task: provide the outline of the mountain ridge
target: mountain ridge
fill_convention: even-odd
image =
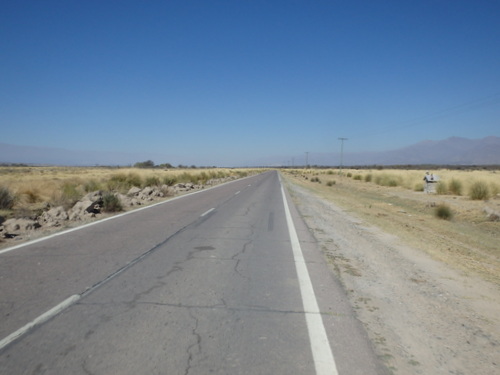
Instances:
[[[443,140],[424,140],[409,146],[392,150],[371,152],[343,152],[343,166],[370,165],[419,165],[423,164],[438,165],[500,165],[500,137],[490,136],[479,139],[471,139],[453,136]],[[69,150],[62,148],[58,148],[34,146],[25,146],[0,143],[0,163],[7,164],[57,165],[76,166],[107,165],[130,165],[143,160],[155,160],[159,162],[171,162],[167,159],[173,156],[145,153],[127,153],[121,152]],[[328,166],[339,165],[340,153],[312,153],[309,160],[311,165]],[[259,161],[247,164],[257,166],[281,166],[287,158],[282,156],[264,158]],[[295,160],[299,160],[302,158],[297,156]]]

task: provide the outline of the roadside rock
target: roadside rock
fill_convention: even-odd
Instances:
[[[4,233],[8,233],[10,234],[14,233],[25,232],[37,229],[41,227],[40,223],[35,220],[23,218],[14,218],[6,220],[3,224],[3,229]]]
[[[39,223],[44,226],[51,227],[57,227],[61,226],[63,222],[68,220],[69,216],[62,206],[59,206],[43,212],[39,218]]]
[[[120,201],[123,207],[128,207],[139,206],[143,204],[140,199],[139,200],[136,196],[137,193],[133,193],[133,195],[125,195],[117,193],[116,195]]]
[[[102,192],[98,191],[99,192],[93,192],[88,194],[74,205],[68,212],[69,220],[74,221],[78,221],[93,217],[100,212],[103,203],[102,198]]]
[[[484,210],[483,210],[487,217],[489,221],[500,221],[500,210],[496,210],[493,208],[489,207],[485,207]]]
[[[71,222],[85,221],[95,218],[100,215],[103,203],[103,191],[95,191],[87,194],[74,205],[73,207],[66,211],[62,206],[50,208],[48,203],[43,207],[43,211],[38,217],[30,219],[26,218],[22,219],[7,219],[0,217],[0,236],[7,238],[14,238],[21,239],[22,235],[38,229],[41,233],[44,229],[48,230],[61,227]],[[180,193],[198,189],[202,189],[207,185],[211,186],[237,179],[237,177],[227,177],[224,178],[208,180],[205,185],[196,185],[192,183],[179,183],[173,186],[164,185],[160,186],[149,186],[142,189],[138,187],[133,187],[125,194],[115,193],[124,207],[132,207],[144,205],[169,196],[173,196]],[[1,245],[7,245],[7,242]]]
[[[141,190],[139,187],[135,187],[135,186],[131,188],[130,189],[127,194],[129,196],[137,196]]]

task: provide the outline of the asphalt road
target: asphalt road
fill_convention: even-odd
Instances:
[[[342,289],[328,268],[321,253],[282,186],[277,172],[267,172],[183,197],[56,236],[0,254],[0,374],[314,374],[386,374],[374,353],[363,329],[355,318]]]

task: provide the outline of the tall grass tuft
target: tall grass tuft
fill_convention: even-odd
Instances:
[[[442,181],[439,181],[436,185],[436,194],[441,195],[449,194],[448,193],[448,188],[446,182]]]
[[[448,205],[444,204],[439,204],[435,209],[435,216],[441,219],[448,220],[452,220],[450,219],[454,216],[453,215],[451,208]]]
[[[454,178],[452,178],[449,184],[448,189],[450,193],[456,195],[461,196],[462,194],[463,187],[462,182]]]
[[[424,184],[421,182],[417,182],[419,183],[416,183],[414,187],[414,191],[421,192],[425,191],[424,190]]]
[[[37,189],[29,188],[27,188],[22,191],[22,194],[25,198],[27,202],[27,203],[32,204],[36,203],[42,200],[40,194]]]
[[[124,192],[128,190],[132,187],[142,187],[142,179],[138,174],[134,173],[130,173],[127,175],[122,173],[118,173],[110,177],[108,181],[106,182],[106,186],[107,190],[111,191]]]
[[[123,207],[119,198],[113,194],[108,192],[103,197],[103,211],[108,212],[118,212],[123,210]]]
[[[159,178],[155,176],[151,176],[149,177],[148,177],[144,180],[143,187],[152,186],[158,186],[161,184]]]
[[[168,186],[172,186],[177,183],[177,178],[174,176],[165,176],[163,179],[163,184],[167,185]]]
[[[0,209],[11,209],[14,205],[15,201],[15,197],[8,188],[4,187],[0,187]]]
[[[99,182],[98,183],[95,179],[91,179],[86,182],[85,183],[83,187],[85,192],[88,193],[100,190],[101,188],[101,186]]]
[[[398,176],[394,176],[389,174],[382,174],[376,176],[374,181],[377,185],[391,187],[395,187],[400,185],[401,180]]]
[[[490,194],[489,191],[488,186],[485,182],[479,181],[473,184],[470,189],[469,194],[470,199],[475,200],[486,200],[488,199]]]

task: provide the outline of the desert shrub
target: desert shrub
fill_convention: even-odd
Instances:
[[[101,187],[100,183],[93,179],[91,179],[85,183],[83,187],[85,192],[89,193],[92,192],[97,191],[101,189]]]
[[[177,177],[177,178],[179,182],[185,183],[190,182],[194,184],[198,184],[198,179],[197,175],[185,172],[184,172]]]
[[[460,196],[461,194],[462,196],[463,185],[462,187],[462,182],[456,179],[451,179],[451,180],[448,187],[449,193]]]
[[[129,173],[128,175],[121,173],[111,176],[106,183],[106,190],[113,191],[126,191],[132,187],[142,187],[142,179],[138,174],[134,173]]]
[[[448,220],[449,220],[452,218],[453,214],[451,209],[448,205],[444,204],[439,204],[435,209],[435,216],[441,219]]]
[[[414,190],[414,191],[421,192],[425,191],[424,190],[424,184],[420,182],[416,184],[415,183]]]
[[[113,194],[108,192],[109,193],[104,194],[103,199],[103,211],[108,212],[118,212],[123,210],[123,207],[119,198]]]
[[[174,176],[165,176],[163,179],[163,184],[167,185],[168,186],[172,186],[177,183],[177,178]]]
[[[395,187],[399,185],[400,183],[399,179],[395,176],[394,176],[387,174],[382,174],[375,177],[374,181],[377,185],[391,187]]]
[[[335,173],[331,170],[328,170],[327,173],[328,175],[332,175]]]
[[[321,183],[321,180],[317,177],[312,177],[310,181],[313,182]]]
[[[60,189],[53,192],[51,199],[51,204],[54,206],[62,206],[66,209],[70,208],[82,197],[82,193],[79,190],[79,185],[69,182],[64,182]]]
[[[345,175],[349,178],[353,177],[352,176],[352,173],[350,172],[349,172]]]
[[[63,199],[69,203],[71,206],[75,203],[80,199],[82,195],[79,190],[79,186],[77,184],[69,182],[67,182],[62,185],[62,195]]]
[[[148,177],[144,180],[143,187],[152,186],[159,186],[160,184],[160,180],[158,177],[154,176],[149,176],[151,177]]]
[[[440,181],[436,184],[436,194],[440,195],[444,195],[448,193],[448,190],[446,182]]]
[[[129,188],[134,186],[137,187],[141,187],[142,185],[142,180],[139,174],[135,173],[129,173],[126,177],[126,181],[128,185],[127,187]]]
[[[218,171],[216,174],[216,178],[224,178],[229,176],[229,174],[224,172],[225,171]],[[241,172],[242,174],[245,173],[245,176],[241,175],[240,176],[240,177],[244,177],[246,176],[246,172]]]
[[[127,181],[127,176],[124,174],[116,174],[112,176],[111,176],[107,182],[106,183],[107,190],[112,191],[120,191],[127,190],[130,186]]]
[[[471,187],[469,191],[469,195],[470,199],[475,200],[485,200],[489,198],[489,191],[488,186],[486,183],[479,181],[480,182],[475,182]]]
[[[355,180],[361,181],[362,180],[362,176],[360,175],[356,175],[352,178]]]
[[[8,188],[4,187],[0,187],[0,209],[11,209],[14,205],[15,201],[15,197]]]
[[[328,187],[335,185],[336,183],[336,181],[334,180],[330,181],[327,182],[327,186],[330,186]]]
[[[493,183],[491,183],[490,186],[490,194],[491,196],[495,196],[499,194],[500,193],[500,189],[499,186]]]
[[[42,199],[37,189],[27,188],[22,191],[22,194],[25,198],[27,202],[31,204],[36,203],[42,200]]]
[[[372,174],[367,174],[366,176],[365,174],[364,181],[367,182],[371,182],[373,177]]]

